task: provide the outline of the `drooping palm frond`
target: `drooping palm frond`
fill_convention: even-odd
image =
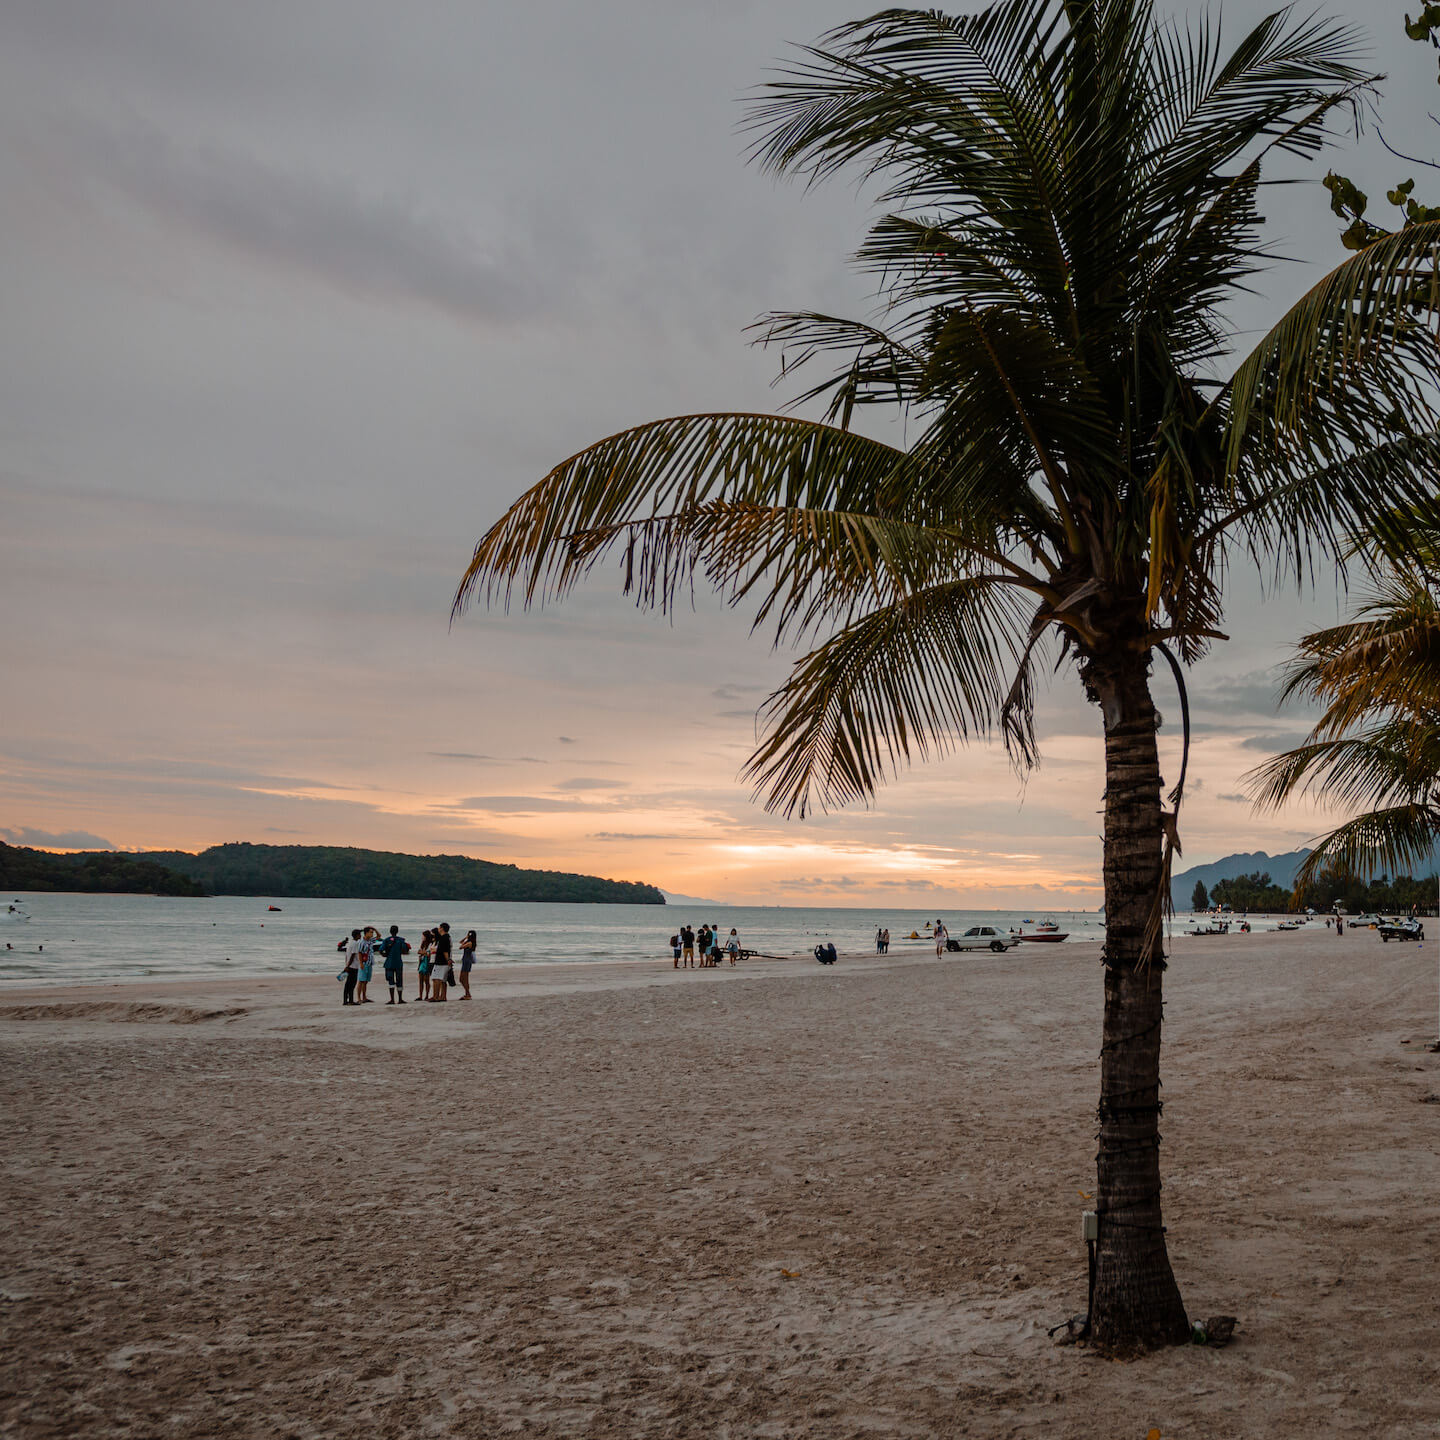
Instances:
[[[769,732],[745,768],[767,808],[803,818],[815,803],[829,808],[871,796],[880,781],[905,763],[948,752],[956,742],[993,728],[1005,696],[1004,676],[1019,658],[1026,614],[1012,592],[985,580],[960,580],[913,593],[863,616],[798,662],[790,679],[762,707]],[[1014,730],[1013,741],[1022,759],[1035,758],[1028,713]]]
[[[1370,811],[1349,821],[1319,840],[1298,869],[1293,886],[1298,893],[1328,870],[1357,875],[1383,870],[1393,874],[1410,871],[1429,862],[1436,840],[1440,835],[1440,806],[1429,802],[1414,802]]]
[[[620,550],[625,589],[639,604],[669,610],[696,574],[734,601],[755,601],[755,623],[772,623],[779,639],[850,618],[860,605],[893,603],[896,597],[955,576],[993,574],[997,583],[1045,588],[1045,581],[1011,559],[1002,527],[979,504],[939,510],[916,477],[944,463],[937,455],[946,437],[905,452],[845,430],[787,417],[744,415],[683,416],[622,432],[566,460],[520,499],[480,541],[455,599],[457,615],[477,593],[509,603],[518,587],[523,604],[562,598],[608,553]],[[1028,493],[1020,476],[1011,478],[1023,512]],[[1007,496],[1006,519],[1016,513],[1015,497]]]

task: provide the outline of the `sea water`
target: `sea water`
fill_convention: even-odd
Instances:
[[[354,928],[372,924],[384,934],[395,923],[412,944],[411,974],[422,931],[448,920],[459,960],[459,938],[473,927],[480,939],[477,964],[495,966],[523,963],[670,959],[669,938],[683,924],[714,923],[725,937],[734,926],[744,947],[777,956],[808,955],[816,944],[832,941],[841,953],[873,952],[876,929],[891,930],[891,954],[934,954],[924,926],[938,915],[881,908],[704,906],[683,902],[665,906],[585,904],[353,900],[252,897],[193,898],[20,892],[0,896],[0,903],[20,899],[31,920],[0,925],[0,986],[256,974],[319,974],[340,969],[337,942]],[[991,924],[1004,931],[1052,918],[1076,941],[1101,939],[1104,922],[1094,913],[1037,910],[946,912],[939,910],[952,936],[975,924]]]

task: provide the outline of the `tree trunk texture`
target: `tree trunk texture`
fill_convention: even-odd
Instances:
[[[1101,1059],[1096,1207],[1099,1218],[1095,1281],[1090,1318],[1092,1343],[1112,1353],[1137,1352],[1188,1340],[1189,1324],[1167,1252],[1160,1202],[1160,1055],[1163,1012],[1164,935],[1150,927],[1163,865],[1163,835],[1156,713],[1148,686],[1149,657],[1139,654],[1111,666],[1089,665],[1086,679],[1103,710],[1105,725],[1106,773],[1103,871],[1106,913],[1103,1040]]]

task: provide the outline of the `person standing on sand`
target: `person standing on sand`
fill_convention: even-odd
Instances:
[[[679,968],[679,964],[682,952],[682,941],[678,931],[670,938],[670,943],[673,953],[674,968]]]
[[[1337,935],[1343,935],[1344,931],[1344,922],[1343,917],[1338,914],[1335,916],[1336,922],[1336,931]]]
[[[680,931],[685,968],[692,968],[694,960],[695,932],[687,923]]]
[[[934,931],[937,958],[941,957],[945,952],[948,939],[948,932],[942,920],[937,919]]]
[[[365,926],[360,943],[360,965],[359,969],[356,1002],[360,1004],[374,1003],[368,996],[368,986],[373,974],[373,957],[378,931],[373,926]]]
[[[454,980],[452,965],[452,945],[448,922],[441,922],[436,931],[431,973],[431,991],[430,1000],[442,1002],[448,1000],[448,987]]]
[[[880,930],[880,941],[879,952],[883,954],[888,954],[888,949],[890,941],[890,933],[887,926]]]
[[[348,1006],[356,1003],[355,992],[360,968],[361,930],[354,928],[346,950],[344,992],[342,1004]]]
[[[736,928],[732,927],[725,948],[729,956],[730,963],[732,967],[737,963],[739,951],[741,947]]]
[[[462,999],[471,999],[470,984],[470,972],[474,964],[475,952],[478,945],[476,930],[470,929],[461,941],[462,962],[460,972],[460,982],[463,989]]]
[[[421,1001],[428,1000],[430,989],[430,972],[433,959],[434,932],[427,928],[423,933],[417,963],[418,997]]]
[[[408,942],[400,936],[397,925],[392,925],[388,936],[382,943],[385,977],[390,993],[388,1004],[406,1004],[403,995],[403,958],[410,948]]]

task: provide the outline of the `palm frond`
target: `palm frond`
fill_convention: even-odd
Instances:
[[[864,615],[796,664],[790,680],[766,702],[761,713],[767,733],[745,768],[768,809],[803,818],[816,803],[827,808],[871,796],[879,782],[903,764],[948,752],[957,742],[991,730],[1005,696],[1001,675],[1019,655],[1025,610],[1012,593],[985,580],[960,580],[914,594]],[[1034,755],[1028,714],[1011,720],[1022,753]]]

